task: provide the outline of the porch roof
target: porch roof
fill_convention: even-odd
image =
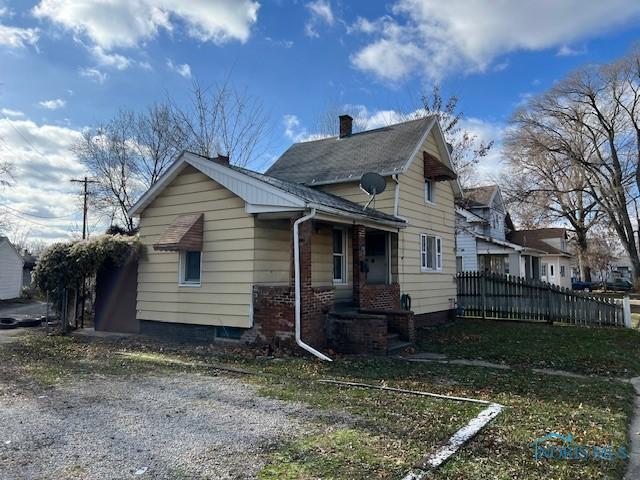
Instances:
[[[501,240],[490,237],[472,232],[472,235],[476,238],[486,242],[490,243],[506,248],[514,250],[514,252],[529,254],[543,255],[545,252],[537,249],[516,244],[505,240]]]
[[[224,163],[190,152],[183,152],[152,187],[147,191],[129,211],[130,215],[139,215],[168,184],[189,164],[244,200],[248,213],[259,213],[297,211],[315,207],[321,213],[348,218],[356,222],[361,220],[402,229],[407,225],[405,220],[371,208],[365,208],[359,204],[334,195],[299,184]]]

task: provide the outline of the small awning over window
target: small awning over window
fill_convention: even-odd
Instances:
[[[180,215],[174,221],[163,233],[159,241],[153,245],[155,250],[164,251],[178,251],[182,250],[197,251],[202,250],[204,213],[195,213],[197,214]]]
[[[424,177],[429,180],[440,181],[453,180],[457,178],[456,173],[434,156],[426,152],[423,152],[424,162]]]

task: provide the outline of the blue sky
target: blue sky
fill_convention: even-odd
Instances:
[[[513,110],[529,96],[542,91],[583,63],[610,61],[624,54],[640,33],[640,3],[631,1],[551,0],[492,1],[470,0],[309,1],[263,0],[46,0],[26,1],[0,0],[0,156],[16,164],[15,186],[0,191],[0,203],[11,208],[10,216],[35,238],[58,239],[79,231],[79,203],[69,178],[85,174],[68,149],[82,129],[111,117],[121,107],[139,109],[168,95],[179,103],[185,100],[193,78],[206,85],[230,75],[233,82],[260,98],[270,116],[272,135],[267,158],[276,158],[291,142],[313,135],[318,119],[328,106],[352,105],[363,113],[372,127],[394,120],[393,110],[410,111],[418,107],[420,94],[439,82],[445,94],[456,94],[467,117],[466,126],[485,140],[496,139],[498,146],[481,167],[481,174],[496,173],[500,164],[500,136]]]

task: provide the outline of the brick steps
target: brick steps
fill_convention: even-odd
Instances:
[[[404,349],[412,345],[411,342],[401,340],[400,335],[398,334],[392,333],[387,335],[387,354],[391,355],[392,354],[398,353]]]

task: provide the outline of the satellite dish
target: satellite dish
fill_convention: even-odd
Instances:
[[[386,188],[386,182],[384,178],[377,173],[373,172],[368,172],[361,177],[360,186],[364,191],[371,195],[375,195],[383,192]]]
[[[368,208],[371,203],[375,200],[376,195],[385,191],[386,187],[386,180],[382,176],[377,173],[373,172],[368,172],[362,175],[360,183],[360,188],[367,192],[371,197],[370,201],[365,205],[364,209]]]

